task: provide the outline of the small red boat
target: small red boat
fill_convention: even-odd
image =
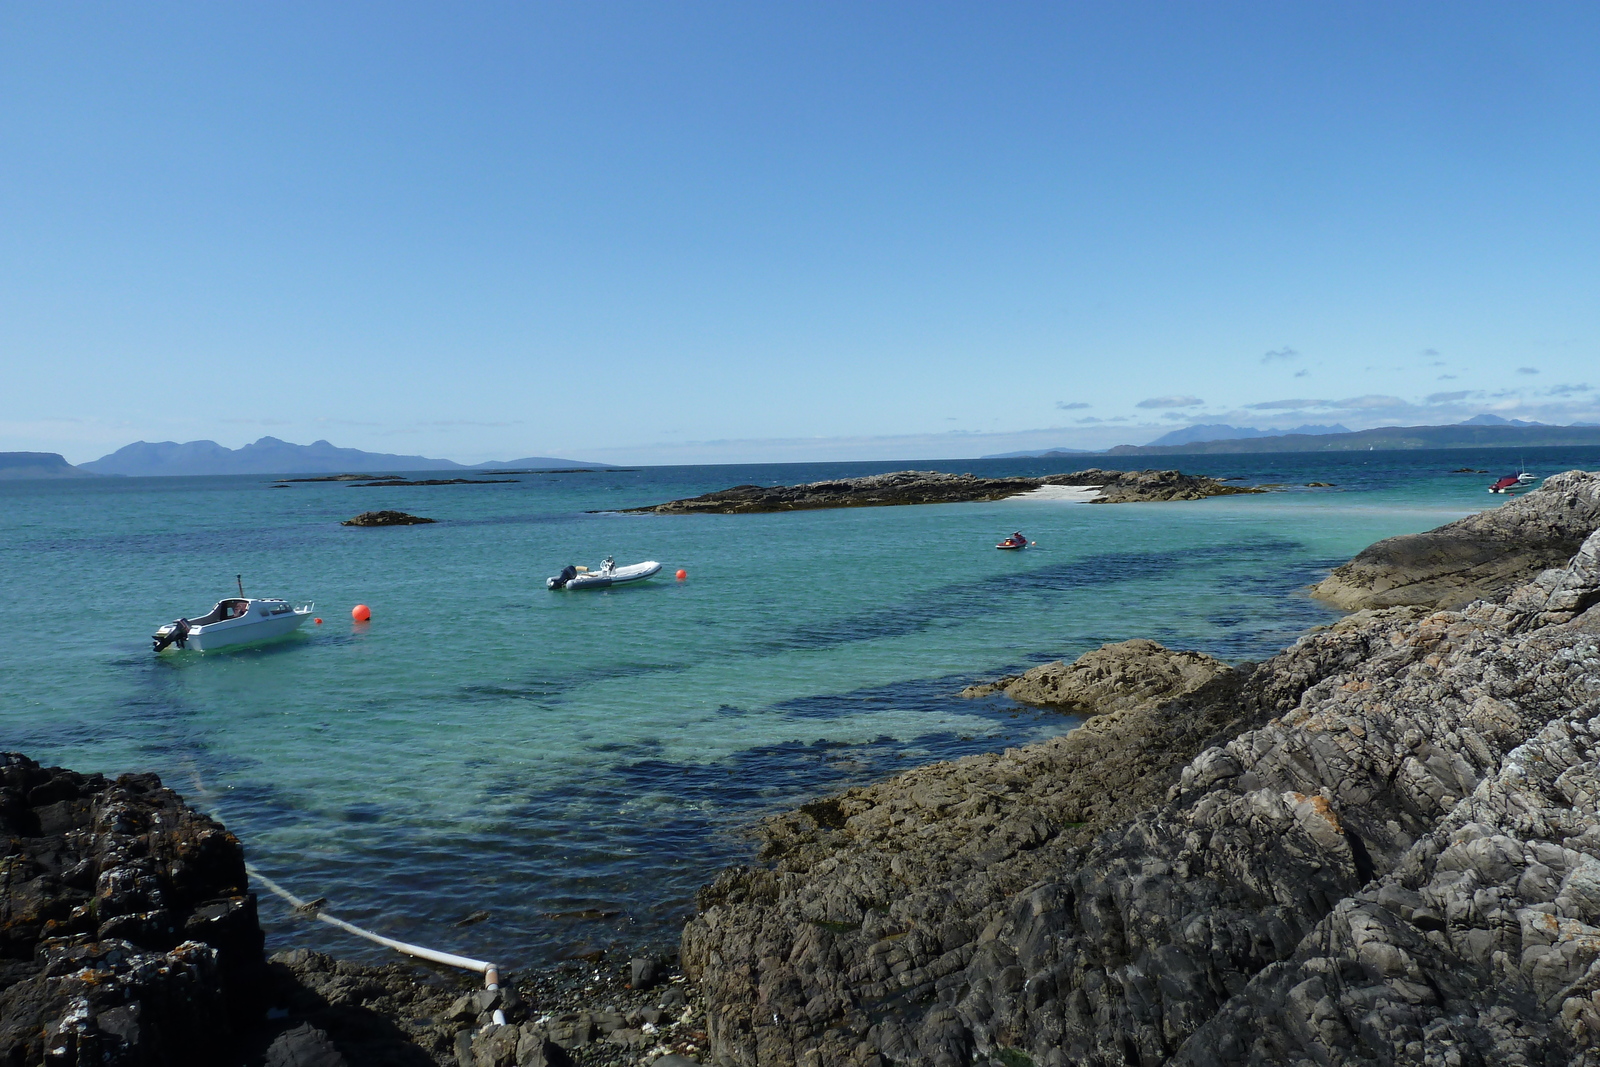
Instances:
[[[995,546],[997,549],[1006,550],[1017,550],[1026,548],[1029,543],[1026,537],[1018,531]]]
[[[1501,494],[1510,493],[1521,487],[1522,483],[1518,475],[1508,475],[1498,480],[1487,490],[1491,493]]]

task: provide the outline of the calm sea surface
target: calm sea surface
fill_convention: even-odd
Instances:
[[[303,897],[327,896],[332,912],[390,935],[523,968],[595,950],[672,946],[697,886],[752,851],[742,830],[761,815],[919,763],[1024,743],[1070,729],[1076,720],[999,701],[964,702],[953,695],[969,682],[1139,635],[1235,661],[1265,657],[1333,615],[1302,592],[1319,575],[1379,537],[1425,529],[1493,504],[1486,475],[1449,473],[1462,465],[1506,473],[1506,451],[1132,458],[1122,461],[1288,486],[1284,492],[1182,503],[1104,506],[1028,501],[741,516],[638,516],[604,512],[748,483],[779,484],[915,467],[993,475],[1061,472],[1111,460],[716,466],[517,476],[515,484],[382,488],[315,482],[281,490],[257,476],[0,483],[0,747],[85,771],[150,770],[236,831],[254,863]],[[249,594],[315,601],[324,624],[259,650],[152,656],[148,637],[157,625],[231,595],[239,573]],[[594,564],[610,553],[621,563],[659,559],[664,574],[647,584],[602,592],[549,593],[542,582],[568,562]],[[356,957],[382,953],[321,924],[300,922],[263,894],[270,949],[302,944]],[[1522,456],[1535,474],[1600,466],[1600,449],[1528,449]],[[438,518],[437,525],[374,529],[341,528],[339,520],[382,507]],[[993,543],[1019,528],[1038,544],[1025,553],[994,552]],[[351,623],[355,603],[372,606],[370,625]],[[488,921],[455,925],[481,909]]]

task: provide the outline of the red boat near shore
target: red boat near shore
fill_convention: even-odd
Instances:
[[[1510,493],[1522,485],[1517,475],[1509,475],[1499,479],[1489,487],[1488,492],[1497,494]]]

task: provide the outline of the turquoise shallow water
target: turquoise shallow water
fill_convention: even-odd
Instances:
[[[746,482],[771,484],[903,468],[907,463],[672,468],[519,476],[511,485],[368,488],[316,482],[279,490],[260,477],[0,483],[0,746],[82,770],[153,770],[237,831],[254,862],[303,896],[326,896],[338,914],[406,939],[524,967],[603,947],[669,946],[699,884],[750,852],[742,829],[762,814],[917,763],[1021,743],[1067,730],[1073,720],[1003,702],[964,702],[953,695],[972,680],[1138,635],[1236,660],[1266,656],[1333,614],[1303,596],[1305,585],[1376,538],[1428,528],[1494,503],[1485,476],[1447,473],[1463,465],[1503,472],[1505,453],[1162,457],[1162,466],[1297,486],[1289,491],[1187,503],[1101,506],[1026,501],[744,516],[632,516],[588,511],[656,502]],[[324,625],[259,650],[152,657],[147,637],[157,624],[229,596],[237,572],[251,594],[316,600]],[[604,555],[664,562],[663,578],[611,592],[548,593],[542,580],[568,562],[595,563]],[[369,946],[287,916],[271,898],[262,903],[271,941],[371,956]],[[345,529],[338,520],[381,506],[437,517],[436,526]],[[1037,461],[961,461],[915,467],[987,473],[1043,473],[1088,465]],[[1600,449],[1528,450],[1536,473],[1600,465]],[[992,544],[1017,528],[1039,543],[1026,553],[995,553]],[[350,606],[371,604],[373,623],[353,625]],[[480,909],[491,919],[462,929],[455,922]]]

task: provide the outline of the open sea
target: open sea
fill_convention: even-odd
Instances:
[[[255,865],[302,897],[327,897],[330,912],[395,937],[524,969],[603,950],[670,950],[699,886],[754,851],[746,829],[760,816],[918,764],[1013,746],[1071,730],[1076,719],[1007,702],[958,699],[964,685],[1136,636],[1237,661],[1264,658],[1336,614],[1305,596],[1308,584],[1378,538],[1426,529],[1504,501],[1484,488],[1520,458],[1501,449],[1357,453],[680,467],[512,475],[514,484],[376,488],[309,482],[278,490],[263,476],[0,482],[0,747],[86,772],[151,771],[237,833]],[[740,516],[619,515],[612,511],[749,483],[786,484],[916,467],[987,475],[1059,473],[1089,466],[1158,466],[1284,487],[1282,492],[1192,502],[1103,506],[1029,500]],[[249,595],[315,601],[323,624],[262,648],[153,656],[148,635],[163,621],[202,614],[234,591],[237,573]],[[269,951],[301,945],[352,957],[382,958],[384,950],[293,915],[263,892]],[[599,563],[663,562],[654,581],[617,590],[551,593],[543,580],[569,563]],[[1600,449],[1527,449],[1520,457],[1536,475],[1600,466]],[[385,507],[439,519],[433,526],[342,528],[340,520]],[[994,543],[1017,529],[1038,543],[1026,552],[995,552]],[[351,622],[356,603],[372,607],[370,625]]]

